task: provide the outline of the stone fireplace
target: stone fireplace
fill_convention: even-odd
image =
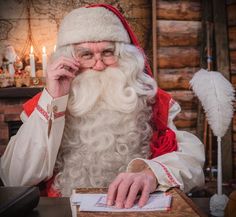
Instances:
[[[20,115],[22,111],[22,104],[39,92],[43,89],[39,87],[36,87],[31,88],[24,87],[20,88],[1,88],[0,91],[0,156],[2,155],[9,141],[10,137],[16,134],[18,130],[22,123],[20,119]]]

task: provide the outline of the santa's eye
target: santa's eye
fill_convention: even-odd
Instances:
[[[114,52],[112,51],[104,51],[103,54],[104,57],[109,57],[114,55]]]
[[[80,55],[79,56],[79,57],[86,60],[91,59],[93,58],[93,54],[91,53],[84,53]]]

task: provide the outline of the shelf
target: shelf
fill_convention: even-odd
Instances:
[[[7,98],[30,98],[37,94],[38,93],[43,90],[44,87],[8,87],[6,88],[0,88],[0,99]]]

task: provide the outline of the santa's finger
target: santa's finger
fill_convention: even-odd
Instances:
[[[68,58],[64,57],[61,57],[52,64],[51,67],[52,71],[54,68],[54,70],[64,68],[62,67],[67,66],[76,70],[77,69],[79,68],[79,63],[73,59]]]
[[[122,177],[118,176],[117,176],[115,180],[109,185],[107,196],[107,200],[106,202],[108,206],[112,206],[114,204],[117,193],[118,187],[121,181],[122,181]]]
[[[74,74],[64,69],[60,69],[62,70],[57,70],[57,74],[56,74],[52,77],[55,77],[53,78],[58,80],[60,77],[64,77],[73,78],[76,76]]]
[[[130,187],[133,182],[133,179],[132,178],[128,178],[124,180],[119,184],[117,191],[117,195],[115,201],[116,199],[116,204],[115,204],[117,208],[123,208],[124,206],[125,201]]]
[[[143,187],[143,189],[141,195],[141,196],[138,203],[139,207],[143,207],[147,202],[149,198],[150,192],[150,185],[146,183]]]
[[[134,204],[134,203],[137,198],[138,194],[142,188],[142,186],[139,182],[135,182],[131,185],[127,199],[125,203],[125,208],[131,208]]]

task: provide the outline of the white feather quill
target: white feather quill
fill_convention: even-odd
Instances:
[[[223,137],[225,134],[229,126],[233,116],[234,89],[231,84],[221,73],[214,71],[209,71],[202,69],[196,73],[190,82],[190,84],[194,92],[197,96],[201,102],[205,112],[210,126],[212,130],[214,135],[218,137]]]
[[[229,126],[233,116],[233,107],[234,97],[235,91],[231,84],[221,73],[214,71],[209,71],[201,69],[194,75],[190,82],[191,87],[201,102],[207,118],[209,124],[212,130],[214,135],[217,136],[218,149],[217,150],[217,165],[218,169],[217,174],[217,194],[213,195],[210,200],[210,206],[211,214],[218,216],[224,216],[224,210],[228,201],[228,197],[222,193],[222,167],[221,144],[221,139],[225,134]]]

